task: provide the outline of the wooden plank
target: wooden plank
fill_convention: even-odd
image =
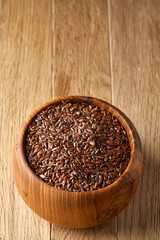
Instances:
[[[56,97],[75,94],[74,95],[80,94],[98,97],[111,102],[110,77],[109,51],[108,44],[108,31],[107,6],[106,1],[102,0],[98,1],[94,0],[82,0],[78,1],[72,0],[67,0],[61,1],[55,0],[53,6],[53,58],[54,80],[54,93]]]
[[[12,162],[12,148],[16,133],[20,125],[24,119],[34,108],[51,99],[51,58],[52,46],[51,42],[52,36],[51,32],[52,4],[50,0],[38,0],[34,1],[30,0],[26,1],[20,0],[13,1],[9,0],[1,0],[0,21],[1,25],[0,32],[0,75],[1,86],[0,91],[1,101],[0,105],[1,109],[0,154],[1,154],[0,181],[0,187],[1,191],[0,196],[0,239],[10,240],[13,239],[50,239],[50,223],[41,219],[27,207],[19,195],[13,181]]]
[[[140,185],[132,201],[129,205],[118,217],[118,227],[119,239],[160,239],[160,178],[160,135],[159,131],[160,127],[160,109],[159,105],[160,101],[160,57],[159,53],[160,41],[160,1],[154,0],[130,1],[126,0],[115,0],[109,1],[110,25],[111,33],[110,38],[111,46],[112,69],[113,77],[113,97],[115,105],[122,109],[128,115],[135,125],[140,134],[142,142],[144,154],[144,159],[143,172]]]
[[[108,30],[107,2],[103,0],[95,1],[97,0],[81,0],[77,1],[73,0],[65,0],[61,1],[55,0],[53,6],[53,72],[54,80],[53,84],[54,88],[54,96],[57,97],[71,95],[87,95],[97,97],[105,100],[111,102],[110,64],[109,53]],[[89,229],[68,229],[52,225],[51,240],[75,239],[109,239],[117,239],[117,218],[115,218],[105,224],[95,228]]]

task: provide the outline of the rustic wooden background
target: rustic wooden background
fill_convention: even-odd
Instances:
[[[33,240],[77,240],[111,239],[137,240],[141,239],[154,240],[160,239],[160,0],[41,0],[0,0],[0,129],[0,240],[17,240],[22,239]],[[12,148],[16,133],[20,125],[27,115],[36,107],[47,101],[57,97],[67,95],[85,95],[98,97],[114,104],[127,114],[133,122],[140,134],[144,153],[144,160],[142,177],[137,191],[132,201],[120,215],[102,225],[94,228],[81,230],[67,229],[53,225],[45,221],[32,212],[25,204],[19,195],[13,181],[12,160]]]

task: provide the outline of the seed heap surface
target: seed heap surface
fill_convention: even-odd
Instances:
[[[82,191],[96,190],[105,187],[109,185],[119,178],[126,168],[129,162],[130,156],[130,146],[126,132],[123,127],[115,117],[111,113],[96,106],[83,103],[72,103],[68,101],[62,101],[62,103],[58,105],[51,105],[44,110],[37,114],[35,118],[29,126],[26,138],[26,153],[29,165],[36,175],[40,177],[43,181],[56,188],[71,191],[81,192]]]

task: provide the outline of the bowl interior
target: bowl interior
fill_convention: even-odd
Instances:
[[[85,103],[94,105],[99,107],[108,111],[119,120],[120,124],[123,126],[126,131],[129,141],[131,151],[130,155],[130,159],[129,163],[127,167],[121,176],[110,185],[109,186],[93,191],[101,191],[106,188],[110,188],[120,180],[126,172],[130,171],[134,164],[134,161],[136,161],[135,152],[136,154],[136,148],[140,146],[141,146],[140,140],[136,130],[132,123],[131,122],[124,113],[112,105],[102,100],[90,97],[74,96],[76,97],[71,96],[73,97],[60,98],[49,102],[41,106],[29,115],[25,122],[26,122],[25,126],[23,128],[23,132],[21,140],[22,144],[22,149],[23,159],[27,168],[28,171],[36,177],[38,181],[42,181],[31,169],[29,166],[27,159],[25,148],[25,141],[28,128],[28,127],[38,113],[45,109],[49,106],[54,104],[55,105],[60,105],[62,101],[66,100],[70,102],[83,102]],[[84,192],[72,192],[72,194],[81,194]],[[48,187],[54,188],[43,181],[44,184],[48,185]],[[61,191],[65,191],[60,189],[56,189],[56,190]]]

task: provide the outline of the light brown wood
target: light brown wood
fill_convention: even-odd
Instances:
[[[159,26],[160,2],[156,0],[144,0],[140,1],[124,0],[101,1],[91,0],[78,1],[74,0],[67,1],[55,0],[37,0],[33,1],[29,0],[0,0],[0,109],[1,113],[0,124],[1,128],[0,135],[0,160],[1,164],[0,173],[0,239],[50,239],[54,240],[73,239],[112,239],[129,239],[133,240],[150,239],[160,239],[160,211],[159,207],[160,197],[160,187],[159,183],[160,169],[159,157],[160,153],[160,136],[158,130],[160,126],[159,89],[160,76],[159,39],[160,33]],[[121,214],[104,224],[95,228],[79,230],[71,230],[53,225],[49,229],[49,224],[33,213],[22,201],[13,183],[12,158],[12,147],[16,132],[24,119],[34,108],[45,102],[58,96],[78,94],[95,96],[111,102],[111,85],[112,87],[112,103],[116,105],[126,113],[134,123],[140,134],[144,151],[144,162],[141,183],[132,201]],[[79,79],[76,75],[85,77],[85,71],[91,78]],[[72,11],[72,6],[75,11],[75,1],[79,12]],[[72,39],[75,34],[78,39],[77,43]],[[52,68],[52,85],[51,82],[51,66]],[[66,76],[75,76],[74,78],[67,78]],[[92,83],[87,79],[95,79]],[[97,65],[102,74],[97,71]],[[75,68],[71,63],[77,64]],[[53,54],[50,54],[53,46]],[[103,78],[103,82],[98,79]],[[110,49],[108,40],[110,40]],[[72,47],[70,52],[71,41]]]
[[[50,224],[38,217],[28,208],[18,193],[13,180],[12,151],[15,137],[20,125],[27,115],[39,104],[51,99],[51,88],[51,51],[52,47],[51,42],[52,37],[51,32],[51,1],[45,0],[38,0],[34,1],[30,0],[24,1],[19,0],[13,1],[7,0],[1,1],[0,16],[0,73],[1,123],[0,122],[1,130],[1,139],[0,143],[1,155],[0,160],[1,164],[0,171],[0,239],[4,240],[21,239],[50,239]]]
[[[53,53],[54,95],[55,97],[64,96],[77,95],[98,97],[107,101],[111,102],[110,73],[108,31],[107,6],[105,0],[81,0],[77,1],[71,0],[65,0],[63,1],[55,0],[53,6]]]
[[[72,228],[86,228],[95,226],[103,223],[120,213],[129,202],[131,200],[136,189],[140,178],[142,166],[142,152],[141,143],[137,132],[130,120],[119,110],[108,103],[98,99],[89,97],[64,97],[49,102],[41,106],[28,116],[21,127],[16,138],[13,154],[13,166],[15,183],[21,196],[29,207],[40,216],[52,223],[62,226]],[[36,114],[52,104],[61,104],[61,101],[66,99],[72,102],[83,102],[103,108],[110,112],[118,119],[125,129],[129,139],[131,150],[131,155],[129,165],[123,174],[113,183],[109,186],[96,191],[80,192],[70,192],[55,188],[47,184],[34,174],[28,164],[26,157],[24,144],[28,127],[31,122],[35,118]]]
[[[133,1],[114,0],[110,2],[110,25],[111,33],[110,35],[112,46],[113,84],[113,101],[115,105],[125,111],[128,116],[130,117],[140,133],[144,155],[143,172],[140,185],[131,204],[118,217],[118,225],[119,239],[129,240],[128,239],[139,240],[144,239],[148,240],[153,239],[157,240],[160,239],[160,151],[160,67],[160,26],[160,1],[153,0]]]

